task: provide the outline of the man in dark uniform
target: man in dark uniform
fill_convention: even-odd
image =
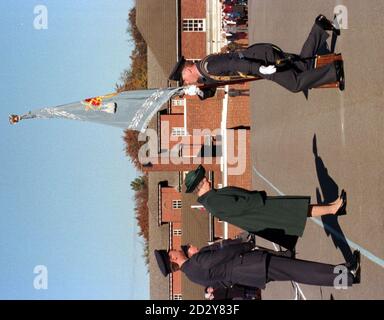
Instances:
[[[348,267],[342,265],[338,266],[277,256],[262,250],[255,250],[252,243],[233,240],[227,240],[220,244],[215,244],[202,248],[189,259],[183,250],[155,250],[155,256],[159,267],[164,277],[170,273],[180,270],[193,282],[205,287],[210,286],[215,288],[220,287],[229,287],[233,285],[238,285],[254,287],[264,289],[266,284],[270,281],[293,281],[305,284],[323,286],[345,285],[350,286],[354,283],[360,283],[360,255],[358,251],[354,252],[355,260],[353,266]],[[343,280],[339,284],[339,280],[344,276]],[[339,269],[343,274],[339,276]]]
[[[271,80],[293,92],[304,91],[325,84],[340,81],[339,89],[344,90],[344,80],[343,61],[338,61],[319,68],[314,68],[313,59],[304,60],[316,55],[322,49],[326,47],[326,41],[329,36],[327,30],[338,32],[329,20],[323,15],[319,15],[316,20],[299,56],[286,53],[275,45],[267,43],[255,44],[242,51],[222,54],[210,54],[197,63],[188,62],[182,57],[176,65],[168,79],[182,82],[186,85],[201,85],[201,88],[195,88],[195,92],[201,100],[214,96],[217,87],[230,83],[259,78]],[[279,61],[285,61],[290,63],[279,64]]]
[[[327,205],[323,205],[310,204],[310,196],[267,196],[266,191],[251,191],[236,187],[226,187],[219,189],[213,189],[210,182],[206,177],[206,172],[203,166],[199,165],[196,170],[191,171],[186,175],[184,183],[186,187],[186,193],[196,192],[198,197],[197,201],[204,206],[206,210],[219,219],[228,222],[245,230],[282,245],[288,249],[292,249],[279,242],[279,239],[271,239],[265,236],[263,231],[269,229],[280,230],[282,234],[293,236],[301,237],[305,227],[307,217],[316,216],[320,216],[328,214],[343,215],[346,213],[346,194],[344,190],[341,193],[340,197],[335,201]]]
[[[206,287],[204,291],[206,299],[213,300],[249,300],[260,299],[260,291],[258,288],[240,285],[232,285],[228,287]],[[234,240],[223,240],[219,242],[214,243],[211,247],[218,246],[220,249],[220,246],[227,245],[229,241],[233,244],[237,243],[241,243],[247,240],[250,244],[250,247],[255,246],[254,240],[252,237],[245,240],[238,238]],[[191,258],[195,254],[199,252],[198,248],[192,245],[188,244],[189,245],[182,245],[181,249],[187,258]],[[277,252],[278,255],[281,255],[281,252]]]

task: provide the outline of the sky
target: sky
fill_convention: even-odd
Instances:
[[[58,105],[113,92],[123,70],[129,68],[132,45],[126,32],[128,12],[133,5],[133,0],[69,0],[1,0],[0,5],[1,18],[0,23],[0,89],[2,104],[0,110],[0,139],[1,155],[0,180],[0,299],[149,299],[149,279],[143,257],[143,240],[139,237],[133,210],[134,206],[130,183],[138,174],[124,154],[123,130],[117,128],[84,122],[58,119],[42,120],[27,120],[13,126],[8,123],[8,114],[22,114],[33,109]],[[37,19],[42,12],[38,5],[43,5],[47,12],[47,29],[35,29],[45,21]]]

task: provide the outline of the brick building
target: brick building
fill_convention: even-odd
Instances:
[[[203,287],[190,282],[180,271],[167,278],[162,277],[152,253],[155,248],[179,248],[181,244],[191,243],[201,247],[218,238],[233,237],[242,231],[233,226],[226,226],[208,213],[199,208],[194,195],[184,193],[183,180],[186,172],[203,162],[216,189],[230,184],[246,188],[251,188],[250,159],[250,116],[247,96],[229,97],[223,88],[219,88],[215,97],[202,101],[194,96],[175,97],[164,107],[152,121],[149,127],[157,131],[158,137],[157,153],[146,167],[149,179],[149,248],[150,295],[151,299],[204,299]],[[182,56],[189,60],[198,60],[210,53],[218,52],[222,46],[220,37],[221,15],[221,3],[216,0],[140,0],[136,2],[137,25],[148,45],[148,87],[152,88],[178,85],[167,81],[168,76],[177,60]],[[234,136],[234,154],[245,167],[241,174],[233,174],[234,169],[238,164],[228,164],[231,136]],[[237,89],[247,89],[247,85],[236,85]]]

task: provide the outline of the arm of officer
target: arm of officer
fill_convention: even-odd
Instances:
[[[203,268],[210,268],[217,265],[228,262],[243,253],[251,251],[253,247],[253,245],[249,243],[245,242],[239,243],[234,243],[230,245],[222,246],[221,248],[216,247],[209,249],[209,247],[205,250],[200,251],[192,257],[196,262],[198,264]]]

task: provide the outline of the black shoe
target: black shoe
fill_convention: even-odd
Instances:
[[[337,216],[346,215],[347,198],[347,196],[345,191],[344,188],[341,192],[340,197],[343,201],[343,202],[339,209],[337,210],[336,215]]]
[[[333,31],[336,35],[340,35],[340,29],[336,28],[335,27],[330,20],[327,19],[324,15],[320,14],[315,20],[315,23],[320,26],[323,30]]]
[[[345,79],[343,62],[342,60],[338,60],[334,62],[335,67],[336,71],[337,80],[339,83],[339,90],[342,91],[345,89]]]
[[[361,265],[360,260],[361,258],[360,251],[356,250],[353,252],[353,256],[354,260],[351,266],[348,268],[353,277],[353,284],[359,284],[361,280]]]

